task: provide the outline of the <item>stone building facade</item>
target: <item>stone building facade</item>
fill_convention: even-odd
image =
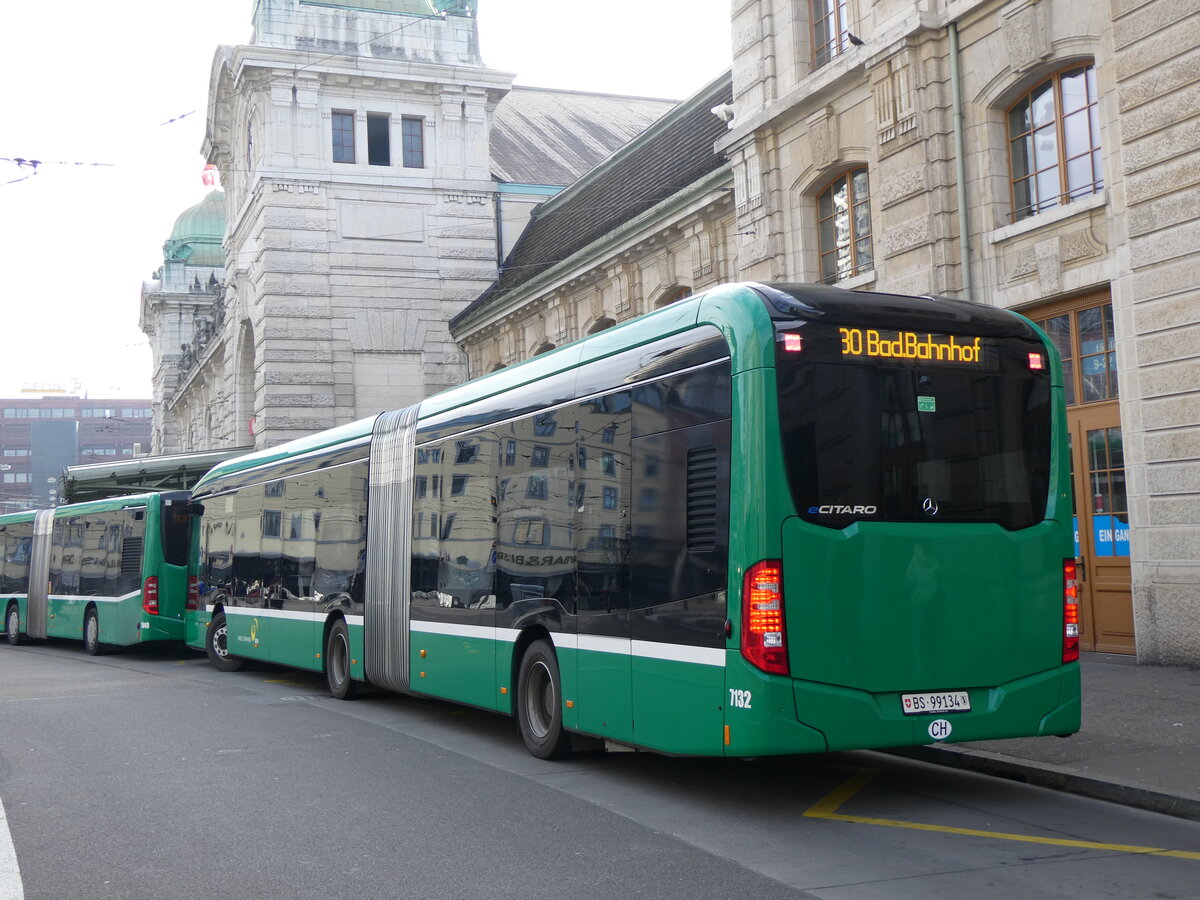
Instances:
[[[1019,311],[1045,327],[1065,359],[1083,590],[1085,649],[1132,653],[1145,661],[1200,663],[1200,144],[1200,7],[1171,0],[1109,0],[1091,5],[1052,0],[733,0],[731,77],[708,86],[576,185],[539,208],[495,281],[450,326],[476,374],[522,359],[721,280],[827,282],[848,288],[963,297]],[[596,187],[627,192],[628,202],[599,222],[592,220]],[[686,145],[707,163],[680,168],[673,155]]]
[[[182,308],[191,300],[151,286],[143,303],[143,326],[155,343],[156,452],[184,452],[245,445],[263,447],[412,402],[465,379],[465,360],[447,330],[446,321],[493,282],[503,250],[515,240],[533,207],[642,130],[673,104],[663,101],[511,87],[512,75],[487,68],[479,56],[477,26],[470,3],[386,0],[363,3],[255,0],[251,44],[217,48],[212,67],[204,155],[219,171],[226,198],[222,286],[203,309]]]
[[[163,266],[142,286],[139,325],[149,339],[152,359],[153,429],[150,451],[161,452],[164,447],[196,446],[200,449],[209,449],[208,435],[216,429],[203,397],[196,397],[197,412],[177,410],[168,415],[167,406],[177,393],[182,379],[209,348],[224,325],[223,295],[225,279],[224,239],[226,220],[225,194],[213,189],[203,201],[180,214],[163,248]]]

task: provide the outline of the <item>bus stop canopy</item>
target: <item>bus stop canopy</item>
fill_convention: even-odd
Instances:
[[[251,451],[250,446],[229,449],[159,456],[146,456],[107,462],[70,466],[63,471],[61,495],[64,503],[74,503],[144,492],[189,489],[216,464]]]

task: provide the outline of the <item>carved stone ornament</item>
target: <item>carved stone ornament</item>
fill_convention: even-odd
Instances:
[[[836,163],[840,156],[840,143],[837,117],[832,107],[825,107],[822,111],[810,117],[806,122],[808,131],[811,162],[814,168],[823,169]]]
[[[1023,72],[1037,65],[1051,54],[1050,30],[1046,5],[1038,0],[1017,5],[1002,13],[1002,30],[1008,52],[1008,60],[1013,72]]]

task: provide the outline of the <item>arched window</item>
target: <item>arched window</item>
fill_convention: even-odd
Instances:
[[[1018,220],[1102,190],[1103,180],[1100,153],[1100,134],[1095,69],[1090,63],[1058,73],[1026,94],[1008,111],[1008,125],[1014,218]]]
[[[844,172],[832,181],[818,196],[818,235],[821,282],[831,284],[871,270],[873,266],[868,173],[865,166]]]
[[[602,317],[595,322],[588,328],[587,333],[589,335],[595,334],[608,328],[613,327],[616,323],[614,319],[607,317]]]
[[[661,308],[691,296],[693,291],[689,288],[684,286],[679,286],[668,290],[655,304],[655,308]]]
[[[553,343],[546,341],[540,344],[534,351],[532,355],[535,356],[540,355],[554,349],[556,345]]]

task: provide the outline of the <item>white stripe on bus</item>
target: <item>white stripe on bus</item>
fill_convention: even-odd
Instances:
[[[295,621],[308,621],[316,623],[324,622],[328,617],[329,613],[288,610],[280,610],[265,608],[226,606],[224,610],[227,616],[236,615],[248,617],[271,618],[285,619]],[[361,615],[343,615],[348,625],[362,626],[365,618]],[[207,611],[211,614],[215,607],[209,606]]]
[[[141,591],[137,590],[118,597],[87,595],[49,594],[47,600],[81,602],[88,602],[93,601],[103,603],[117,603],[132,599],[141,595]]]
[[[719,667],[725,667],[725,653],[723,649],[634,640],[607,636],[550,633],[556,648],[578,650]],[[515,642],[521,631],[513,629],[440,622],[412,621],[410,627],[412,632],[436,634],[457,637],[500,641],[508,643]]]
[[[560,649],[572,649],[675,662],[680,662],[717,667],[725,667],[725,653],[724,649],[637,640],[607,636],[551,633],[553,644]],[[521,632],[515,629],[455,623],[424,621],[411,621],[410,627],[411,632],[507,643],[515,643]],[[318,622],[325,620],[327,614],[233,606],[225,608],[226,614],[244,616]],[[349,625],[362,625],[364,616],[345,616]]]
[[[326,614],[306,611],[281,610],[269,608],[263,608],[228,606],[224,610],[227,617],[234,616],[283,619],[297,621],[307,621],[311,622],[324,621]]]

